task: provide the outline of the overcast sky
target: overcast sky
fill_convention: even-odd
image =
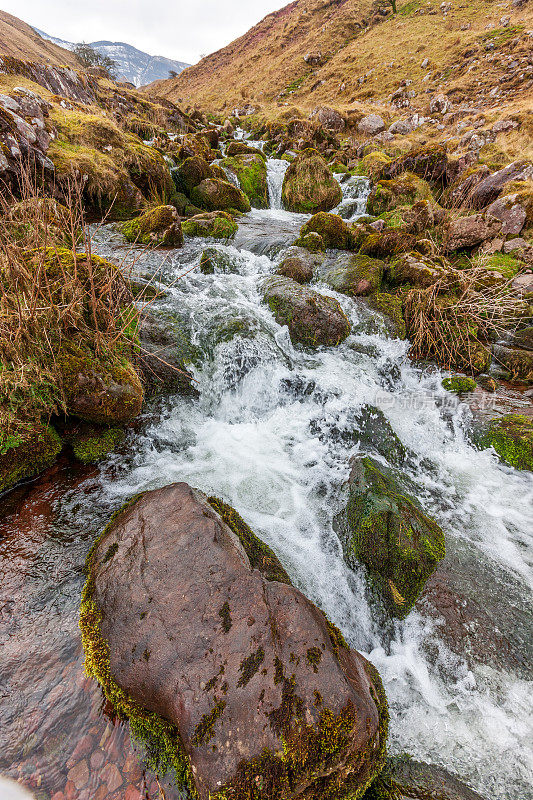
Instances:
[[[153,55],[161,55],[193,64],[203,55],[213,52],[244,33],[268,13],[284,6],[290,0],[202,0],[111,0],[12,0],[1,0],[1,8],[51,35],[70,41],[96,41],[104,39],[129,43]]]

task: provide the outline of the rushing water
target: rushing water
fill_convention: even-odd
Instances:
[[[10,653],[10,666],[17,670],[16,697],[1,720],[9,754],[0,754],[0,767],[13,776],[32,774],[45,763],[60,771],[67,737],[75,742],[96,726],[92,739],[99,735],[95,688],[82,683],[86,696],[62,691],[62,669],[80,683],[81,653],[74,629],[83,560],[92,539],[111,512],[133,493],[181,480],[226,499],[279,555],[298,588],[324,609],[352,643],[375,663],[383,677],[391,708],[390,750],[407,752],[456,771],[492,800],[525,800],[531,776],[530,725],[533,710],[527,672],[530,630],[532,475],[501,466],[491,451],[478,452],[468,443],[469,409],[443,391],[438,370],[424,370],[408,361],[408,342],[388,338],[381,318],[363,304],[319,286],[319,290],[338,299],[352,323],[352,334],[341,346],[310,351],[292,345],[286,328],[279,327],[261,300],[261,285],[306,218],[281,209],[281,187],[286,161],[268,161],[270,211],[253,211],[241,220],[235,243],[215,245],[231,259],[226,271],[204,276],[196,269],[205,243],[196,239],[170,254],[130,252],[110,226],[96,230],[93,245],[101,254],[120,259],[138,257],[136,268],[145,276],[155,275],[165,292],[153,307],[181,319],[199,353],[195,374],[200,392],[199,399],[172,397],[150,407],[125,446],[99,469],[40,490],[22,535],[35,531],[29,543],[13,535],[13,522],[4,545],[4,580],[11,581],[16,602],[17,645]],[[341,505],[351,456],[363,449],[369,404],[382,410],[411,455],[405,472],[422,505],[441,522],[447,537],[447,554],[440,581],[431,582],[426,596],[404,622],[383,622],[366,600],[364,572],[347,568],[332,522]],[[43,704],[56,718],[55,740],[48,750],[25,733],[33,714],[37,733],[50,734],[38,711]],[[342,184],[351,215],[363,213],[367,183],[356,180]],[[51,662],[37,692],[30,686],[42,652]],[[129,750],[121,741],[123,757],[112,756],[122,776]],[[23,569],[24,580],[15,581],[9,560],[15,558]],[[94,769],[98,777],[111,758],[104,744],[102,765]],[[378,441],[364,447],[379,457]],[[8,677],[0,666],[2,685],[8,687]],[[81,790],[74,798],[93,800]],[[229,339],[228,329],[242,331]]]

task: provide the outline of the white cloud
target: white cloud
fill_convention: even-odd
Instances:
[[[264,16],[282,5],[284,0],[248,0],[244,3],[237,0],[192,0],[176,2],[172,0],[94,0],[90,2],[75,0],[3,0],[2,9],[51,35],[71,41],[93,41],[105,39],[126,42],[154,55],[161,55],[191,63],[197,62],[200,56],[217,50],[244,33]]]

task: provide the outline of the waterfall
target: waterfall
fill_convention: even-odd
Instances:
[[[270,209],[282,209],[282,191],[284,176],[289,164],[286,160],[276,159],[269,159],[267,163],[267,178]]]

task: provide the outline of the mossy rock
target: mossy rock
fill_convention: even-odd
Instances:
[[[477,385],[475,379],[465,376],[454,375],[443,379],[442,384],[443,388],[450,392],[458,394],[474,391]]]
[[[406,173],[390,180],[380,180],[373,188],[368,198],[367,207],[368,213],[375,216],[379,216],[398,208],[406,206],[411,206],[420,201],[427,201],[436,205],[430,186],[426,181],[411,173]]]
[[[294,246],[303,248],[304,249],[311,253],[317,253],[325,251],[325,244],[321,235],[315,232],[310,232],[305,235],[300,237],[294,242]]]
[[[350,296],[363,296],[373,294],[379,291],[385,266],[383,261],[359,254],[346,256],[341,254],[330,268],[324,266],[321,277],[334,290]]]
[[[163,205],[150,210],[140,216],[125,223],[121,227],[122,233],[128,242],[149,245],[174,248],[181,247],[183,243],[183,235],[180,220],[176,208],[171,205]]]
[[[479,446],[484,448],[492,446],[503,462],[518,469],[533,471],[533,420],[523,415],[517,414],[509,414],[497,420],[493,420],[478,438]]]
[[[36,239],[47,240],[52,244],[62,248],[74,248],[82,239],[81,227],[71,231],[71,215],[68,208],[52,198],[36,196],[20,201],[9,207],[6,214],[10,224],[9,229],[10,237],[23,247],[27,241],[34,243]]]
[[[199,237],[212,238],[224,240],[230,240],[237,232],[238,226],[231,215],[222,211],[215,211],[198,214],[182,222],[182,229],[184,234],[191,237]]]
[[[347,223],[338,215],[324,212],[320,212],[312,216],[302,227],[300,233],[300,237],[304,237],[308,234],[313,232],[319,234],[322,238],[326,248],[330,248],[348,250],[353,250],[355,246],[355,240],[351,229]]]
[[[381,409],[371,405],[363,405],[357,415],[358,431],[355,438],[363,451],[380,453],[391,465],[401,467],[407,459],[408,452]]]
[[[289,211],[313,214],[320,211],[328,211],[338,205],[342,199],[342,192],[339,184],[334,178],[325,161],[317,151],[312,149],[308,149],[301,152],[298,156],[289,166],[285,174],[282,191],[282,199],[284,207]]]
[[[227,181],[224,181],[217,178],[208,178],[203,180],[191,190],[190,195],[192,202],[200,207],[210,211],[221,210],[234,210],[246,213],[250,211],[250,202],[245,194],[238,188]]]
[[[141,411],[143,400],[143,388],[139,377],[132,363],[123,358],[104,360],[92,353],[72,344],[64,346],[58,357],[58,368],[65,397],[67,412],[86,421],[106,425],[125,424],[135,418]]]
[[[373,151],[362,158],[355,170],[357,174],[366,176],[370,178],[374,178],[380,174],[383,167],[391,163],[391,159],[383,153],[379,151]]]
[[[51,466],[62,449],[62,442],[56,431],[50,426],[40,422],[20,424],[15,423],[0,432],[0,494],[13,486],[20,481],[34,476]]]
[[[258,156],[264,160],[267,159],[260,149],[250,146],[243,142],[237,141],[233,141],[228,144],[226,151],[226,156],[230,158],[237,156],[249,155]]]
[[[390,284],[395,285],[407,285],[419,288],[427,288],[446,276],[449,271],[440,264],[422,256],[418,253],[412,252],[403,255],[393,260],[387,272],[387,279]]]
[[[387,758],[384,769],[365,794],[363,800],[484,800],[484,798],[464,783],[455,775],[439,766],[416,761],[406,754]]]
[[[75,457],[84,464],[94,464],[101,460],[114,450],[123,439],[125,435],[123,428],[116,428],[99,429],[101,430],[93,429],[76,434],[69,440]]]
[[[400,296],[386,292],[379,292],[371,295],[368,299],[370,306],[380,312],[388,318],[390,332],[397,338],[404,339],[407,337],[405,320],[403,313],[403,302]]]
[[[191,156],[180,163],[175,173],[175,182],[178,189],[189,195],[193,188],[207,178],[214,177],[213,172],[211,167],[205,159],[198,156]]]
[[[392,229],[386,229],[380,232],[376,231],[362,235],[359,251],[362,254],[371,256],[375,258],[387,258],[412,250],[416,242],[416,237],[409,232],[404,226]]]
[[[266,163],[263,157],[253,154],[237,155],[231,158],[226,158],[221,161],[221,167],[227,169],[236,176],[239,182],[241,190],[245,193],[249,200],[252,207],[263,209],[269,208],[269,204]]]
[[[226,273],[237,273],[239,264],[237,260],[226,252],[213,246],[205,249],[202,253],[200,261],[200,270],[203,274]]]
[[[360,562],[367,567],[372,582],[379,592],[393,616],[402,618],[407,615],[420,595],[426,582],[444,556],[445,549],[444,534],[436,522],[422,512],[415,501],[405,493],[391,470],[366,457],[354,463],[349,482],[349,496],[345,515],[339,519],[345,555],[350,564]]]
[[[445,182],[448,168],[448,161],[446,148],[440,144],[434,144],[412,150],[404,155],[400,156],[382,167],[379,172],[380,179],[390,180],[405,172],[413,173],[424,180],[432,182]]]

